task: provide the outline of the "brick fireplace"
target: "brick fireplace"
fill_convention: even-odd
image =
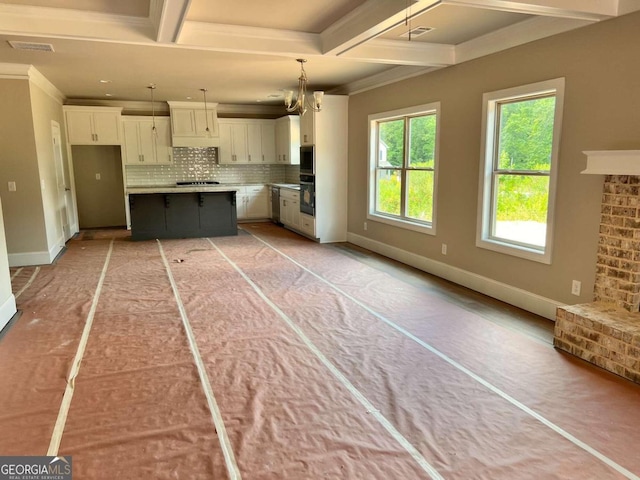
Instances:
[[[554,346],[637,383],[640,383],[640,295],[640,175],[605,175],[602,199],[601,218],[593,303],[561,307],[557,311],[554,339]],[[583,173],[603,173],[586,171]]]

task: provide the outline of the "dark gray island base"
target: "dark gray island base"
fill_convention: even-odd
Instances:
[[[222,191],[220,192],[158,193],[129,194],[129,202],[131,218],[131,239],[136,240],[210,237],[237,235],[236,191]]]

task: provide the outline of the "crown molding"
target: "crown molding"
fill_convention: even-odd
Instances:
[[[354,82],[349,83],[326,92],[328,94],[334,94],[338,95],[343,94],[353,95],[411,78],[419,76],[439,69],[443,67],[427,67],[405,66],[397,66],[385,71]]]
[[[29,70],[32,66],[28,64],[4,63],[0,63],[0,78],[5,79],[29,79]]]
[[[30,66],[29,71],[29,81],[36,85],[61,105],[63,105],[66,98],[62,92],[34,67]]]
[[[243,116],[279,117],[287,114],[283,106],[279,106],[269,105],[219,104],[208,102],[208,106],[216,109],[218,116],[222,115],[228,117]],[[149,101],[126,101],[99,99],[87,99],[71,98],[65,100],[65,106],[91,106],[114,107],[120,107],[124,115],[143,115],[151,114],[152,109]],[[161,116],[167,116],[170,112],[169,103],[176,105],[192,105],[204,106],[203,102],[175,102],[155,101],[155,114]]]
[[[59,90],[43,75],[32,65],[28,64],[0,63],[0,79],[26,80],[36,85],[55,100],[62,105],[66,98],[63,93]]]

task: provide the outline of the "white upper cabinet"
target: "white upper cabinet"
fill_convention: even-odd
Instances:
[[[295,115],[278,118],[275,125],[276,135],[276,163],[291,165],[299,165],[300,161],[300,118]]]
[[[125,164],[130,165],[146,165],[171,164],[173,160],[170,131],[170,122],[168,117],[155,117],[156,132],[153,131],[154,120],[150,117],[137,117],[124,117],[122,121],[123,127],[123,159]]]
[[[220,142],[217,114],[217,104],[213,103],[207,103],[206,112],[204,103],[192,102],[173,102],[168,102],[170,109],[171,123],[173,147],[202,147],[219,146]]]
[[[254,164],[257,163],[263,163],[262,156],[262,125],[258,122],[247,122],[248,158],[248,163]]]
[[[219,122],[220,136],[220,143],[218,151],[219,157],[219,163],[224,164],[247,164],[248,148],[247,124],[233,120],[222,120]]]
[[[170,118],[166,117],[162,117],[160,118],[156,117],[156,163],[159,164],[173,164],[173,150],[171,132]]]
[[[276,141],[275,120],[260,121],[261,131],[262,161],[262,163],[273,164],[271,163],[276,163]]]
[[[72,106],[64,106],[65,118],[68,141],[69,145],[120,145],[122,141],[121,134],[121,108],[117,107],[94,107]]]
[[[309,108],[306,113],[300,117],[300,133],[301,145],[311,145],[315,144],[315,117],[316,113]]]
[[[220,119],[219,123],[220,133],[219,162],[223,164],[262,164],[275,163],[275,121],[267,119],[262,120],[252,119]]]

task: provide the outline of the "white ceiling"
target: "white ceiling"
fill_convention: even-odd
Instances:
[[[321,2],[290,0],[271,1],[255,0],[0,0],[0,76],[6,77],[13,64],[31,64],[60,90],[70,103],[93,100],[128,101],[149,101],[149,83],[157,84],[156,100],[201,100],[201,88],[208,88],[208,101],[224,104],[267,105],[282,104],[282,90],[296,88],[300,68],[295,58],[305,58],[310,87],[336,93],[351,93],[469,60],[507,48],[639,10],[640,0],[325,0]],[[53,44],[54,52],[14,50],[7,42],[15,40]],[[400,35],[420,26],[434,28],[430,32],[410,40]]]

